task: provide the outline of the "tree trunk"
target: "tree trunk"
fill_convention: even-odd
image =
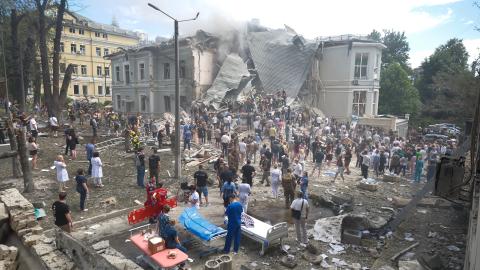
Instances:
[[[63,18],[66,6],[67,0],[61,0],[58,6],[57,15],[55,25],[55,36],[53,42],[52,72],[52,96],[53,94],[52,105],[58,117],[60,110],[65,104],[61,102],[60,96],[59,83],[59,70],[60,50],[61,36],[63,28]],[[71,77],[66,71],[62,85],[62,90],[66,82],[66,89],[68,89],[68,85],[70,82]],[[70,69],[70,74],[71,76],[72,69]]]
[[[28,158],[26,140],[26,131],[25,127],[20,129],[16,130],[16,134],[18,146],[18,154],[20,159],[20,163],[22,168],[24,183],[24,192],[28,193],[33,191],[34,188],[33,183],[32,173],[29,160]]]
[[[35,39],[31,36],[29,36],[26,41],[26,46],[24,50],[23,57],[23,78],[24,92],[25,98],[28,94],[28,89],[30,85],[30,82],[32,82],[32,75],[35,63],[36,53],[37,52]]]
[[[73,70],[73,65],[71,64],[69,64],[66,69],[64,75],[64,77],[60,91],[59,102],[60,107],[62,108],[66,105],[66,101],[68,89],[69,85],[71,81],[71,77]]]
[[[13,74],[13,78],[14,84],[13,83],[15,98],[19,105],[19,109],[22,111],[25,111],[25,93],[23,85],[23,64],[21,58],[21,52],[20,45],[18,39],[18,27],[21,21],[24,16],[22,15],[18,16],[16,10],[17,9],[12,9],[10,15],[11,37],[11,47],[12,58],[14,62]]]
[[[49,59],[48,52],[48,46],[46,38],[47,36],[46,20],[45,11],[48,0],[35,0],[38,12],[38,29],[39,43],[39,47],[41,62],[42,79],[43,83],[44,95],[46,105],[49,115],[51,115],[55,112],[52,109],[52,83],[50,75]]]
[[[9,139],[10,145],[12,151],[17,151],[18,149],[16,138],[14,133],[12,121],[7,119],[6,123],[7,131]],[[20,177],[21,174],[19,161],[17,156],[16,156],[12,158],[12,169],[13,177],[16,178]]]
[[[33,88],[34,86],[34,91],[33,95],[34,105],[38,104],[41,109],[41,87],[42,81],[41,76],[40,63],[36,60],[35,59],[34,68],[34,78],[33,82],[34,82]]]

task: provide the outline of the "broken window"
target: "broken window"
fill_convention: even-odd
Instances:
[[[181,60],[179,64],[180,65],[179,72],[179,77],[181,78],[185,78],[186,67],[185,60]]]
[[[366,95],[367,91],[354,91],[353,93],[353,97],[352,114],[358,116],[362,116],[365,114],[366,100]]]
[[[144,63],[140,63],[139,66],[139,74],[140,80],[144,80],[145,78],[145,65]]]
[[[354,79],[366,80],[367,78],[368,56],[369,57],[368,53],[356,53],[355,58],[354,77]]]
[[[130,83],[130,76],[129,65],[125,65],[124,67],[125,77],[125,83],[128,84]]]
[[[164,96],[164,102],[165,108],[165,112],[171,112],[171,108],[170,97],[168,96]]]
[[[79,85],[74,85],[73,90],[74,88],[73,92],[74,90],[74,95],[79,95]]]
[[[164,79],[170,79],[170,63],[164,63]]]

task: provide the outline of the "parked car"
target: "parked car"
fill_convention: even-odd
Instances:
[[[433,142],[437,140],[447,141],[449,138],[448,136],[439,134],[427,134],[423,136],[423,140],[427,142]]]

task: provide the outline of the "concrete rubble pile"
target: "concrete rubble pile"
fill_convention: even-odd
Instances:
[[[111,247],[108,240],[103,240],[91,246],[97,253],[103,257],[110,263],[118,269],[121,270],[140,270],[143,269],[132,261],[128,259],[122,254],[116,250]]]
[[[30,251],[39,257],[47,269],[64,270],[69,270],[74,268],[74,263],[63,253],[57,249],[54,239],[46,237],[41,226],[39,226],[34,214],[34,206],[24,197],[20,193],[17,189],[12,188],[0,191],[0,222],[5,219],[5,215],[9,220],[9,224],[11,228],[21,239],[23,244],[30,249]],[[2,265],[2,261],[8,261],[0,255],[3,259],[0,262],[0,266]],[[7,269],[9,268],[4,268],[0,267],[0,269]],[[11,255],[13,257],[13,250]]]
[[[18,250],[16,247],[3,245],[0,244],[0,269],[11,270],[17,269],[17,261],[16,263],[17,258]]]

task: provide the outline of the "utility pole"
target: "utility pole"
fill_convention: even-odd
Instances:
[[[179,50],[178,37],[179,33],[178,28],[178,22],[192,21],[197,19],[200,13],[197,13],[195,18],[183,20],[178,20],[171,16],[154,5],[148,2],[148,6],[162,13],[174,21],[174,39],[175,61],[175,124],[174,122],[175,130],[175,145],[174,149],[175,161],[175,178],[180,181],[181,175],[181,155],[180,140],[181,142],[180,133],[180,101],[179,78]]]
[[[9,105],[9,99],[8,82],[7,73],[6,69],[7,69],[5,57],[5,45],[3,31],[2,31],[1,35],[2,47],[2,51],[3,63],[4,71],[5,89],[6,89],[5,94],[5,107],[8,118],[10,119],[11,117]]]

